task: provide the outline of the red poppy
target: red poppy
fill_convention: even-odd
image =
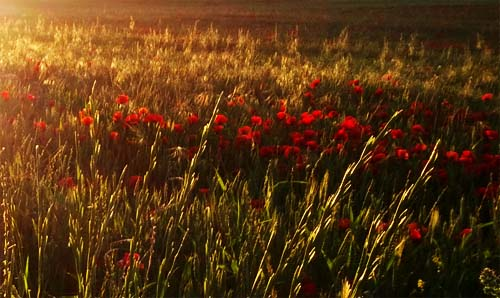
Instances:
[[[321,80],[318,78],[316,79],[315,79],[310,83],[309,87],[312,89],[314,89],[320,84]]]
[[[223,125],[214,125],[214,128],[213,128],[216,134],[220,134],[223,131],[224,127]]]
[[[459,158],[459,154],[455,151],[450,150],[445,153],[445,155],[447,159],[447,160],[452,161],[457,161]]]
[[[350,228],[351,222],[349,218],[341,218],[340,220],[339,218],[338,226],[340,230],[344,230],[344,231]]]
[[[206,187],[200,187],[202,188],[198,188],[200,189],[198,190],[200,194],[205,195],[207,195],[209,193],[210,189]]]
[[[474,160],[474,155],[472,151],[470,150],[463,150],[462,153],[458,159],[458,161],[464,164],[471,164]]]
[[[416,222],[413,222],[407,225],[408,229],[410,238],[414,243],[418,243],[422,240],[423,234],[425,234],[427,230],[428,229],[422,226],[421,228]]]
[[[308,149],[312,151],[316,151],[319,147],[319,144],[314,140],[310,140],[306,142],[306,145]]]
[[[122,94],[118,96],[115,100],[117,104],[122,105],[127,104],[129,100],[129,97],[127,95],[123,94]]]
[[[314,131],[316,130],[309,129],[307,129],[303,131],[303,134],[304,138],[308,139],[312,139],[318,136],[318,132]]]
[[[315,297],[318,295],[318,291],[315,283],[308,277],[304,277],[301,282],[300,294],[298,294],[302,297]]]
[[[277,118],[280,120],[284,120],[287,116],[286,112],[282,111],[281,111],[277,113]]]
[[[131,126],[136,125],[139,123],[140,119],[139,114],[135,113],[134,113],[127,115],[127,117],[125,119],[126,124]]]
[[[113,141],[118,141],[119,139],[119,133],[115,131],[111,131],[109,135],[110,140]]]
[[[311,113],[312,116],[316,119],[322,119],[323,117],[323,112],[320,110],[313,110]]]
[[[380,96],[383,94],[383,89],[379,87],[375,90],[375,96],[379,97]]]
[[[356,85],[355,87],[354,85],[353,92],[356,94],[361,95],[364,91],[362,87],[358,85]]]
[[[250,120],[251,120],[252,125],[257,126],[258,126],[262,125],[263,121],[261,117],[256,115],[255,115],[253,116],[252,116]]]
[[[10,98],[10,96],[9,91],[4,90],[4,91],[1,92],[1,97],[2,97],[4,101],[8,101]]]
[[[372,157],[371,161],[372,163],[376,163],[383,160],[387,157],[387,154],[384,152],[377,152],[379,153],[375,153]]]
[[[332,111],[329,111],[325,117],[329,119],[335,118],[340,114],[336,111],[334,110],[330,110]]]
[[[150,113],[146,115],[143,120],[144,123],[157,123],[161,125],[163,125],[164,121],[164,119],[162,115],[154,113]]]
[[[46,122],[42,121],[37,121],[39,122],[35,122],[34,125],[36,129],[37,130],[41,132],[44,132],[46,130],[47,126]]]
[[[459,237],[462,239],[466,238],[467,236],[473,232],[473,229],[471,228],[465,228],[459,233]]]
[[[173,127],[173,128],[175,132],[180,134],[184,132],[184,129],[182,125],[183,124],[175,123]]]
[[[481,100],[484,102],[491,101],[493,98],[493,93],[486,93],[482,95]]]
[[[355,79],[348,82],[350,83],[347,83],[351,86],[358,86],[360,82],[359,79]]]
[[[499,138],[499,134],[498,131],[491,129],[485,129],[483,132],[484,137],[490,141],[493,141],[498,139]]]
[[[398,159],[404,160],[408,160],[410,156],[408,150],[403,148],[396,148],[395,150],[395,154]]]
[[[140,107],[138,110],[138,112],[139,116],[143,116],[149,113],[149,109],[145,107]]]
[[[137,187],[142,181],[142,176],[136,175],[132,176],[130,176],[128,183],[128,187],[133,188]]]
[[[377,225],[376,229],[377,233],[382,233],[382,232],[387,230],[389,226],[390,225],[386,222],[381,222]]]
[[[58,182],[58,186],[62,188],[70,189],[76,187],[75,183],[72,177],[62,177]]]
[[[93,124],[94,120],[92,117],[87,115],[88,116],[83,116],[81,119],[81,123],[86,126],[89,126]]]
[[[297,120],[295,116],[293,116],[287,115],[286,121],[285,122],[287,126],[291,126],[296,124]]]
[[[422,143],[419,143],[417,144],[413,147],[412,152],[417,154],[420,153],[425,152],[427,150],[428,146],[426,144]]]
[[[302,124],[306,125],[310,125],[315,121],[315,117],[311,114],[307,112],[305,112],[301,114],[301,120]]]
[[[394,139],[400,139],[404,137],[404,133],[402,129],[391,129],[390,133],[393,140]]]
[[[189,124],[189,125],[193,125],[198,123],[199,122],[199,118],[197,114],[190,114],[187,119]]]
[[[215,118],[214,123],[217,125],[223,125],[227,123],[228,122],[228,118],[225,115],[221,114],[217,114]]]
[[[411,128],[411,132],[416,135],[422,134],[426,132],[425,131],[424,127],[420,124],[414,124]]]
[[[352,116],[346,116],[341,124],[341,127],[348,130],[353,130],[357,128],[359,124],[356,118]]]
[[[118,122],[122,120],[123,115],[121,111],[116,111],[115,113],[114,111],[112,118],[113,122]]]
[[[421,232],[419,228],[414,228],[409,230],[410,239],[414,242],[420,242],[422,238],[422,236]]]
[[[119,260],[117,264],[121,269],[126,269],[130,267],[132,260],[131,255],[129,252],[125,252],[122,258],[122,259]],[[143,268],[144,270],[144,265],[141,261],[140,263],[140,254],[136,253],[134,253],[133,256],[133,260],[136,267],[142,270]]]
[[[33,102],[36,100],[36,96],[30,93],[26,95],[28,96],[27,97],[28,101]]]
[[[296,146],[292,146],[286,145],[284,146],[283,147],[283,153],[285,158],[289,159],[292,155],[294,156],[298,156],[300,153],[301,152],[300,147]]]

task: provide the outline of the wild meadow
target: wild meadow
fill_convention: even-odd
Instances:
[[[500,296],[500,90],[498,48],[478,32],[459,43],[433,42],[412,31],[393,36],[360,34],[348,26],[327,37],[308,40],[300,25],[254,33],[244,28],[229,30],[213,26],[140,26],[133,17],[126,16],[117,24],[95,19],[70,21],[41,16],[34,18],[3,17],[0,21],[0,262],[0,292],[6,297],[76,296],[81,297],[361,297]]]

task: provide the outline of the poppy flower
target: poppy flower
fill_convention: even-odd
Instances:
[[[263,122],[261,117],[256,115],[255,115],[253,116],[252,116],[250,120],[251,120],[252,125],[257,126],[263,125],[262,124]]]
[[[383,89],[379,87],[375,90],[375,94],[374,92],[375,96],[376,96],[378,97],[382,95],[384,91],[383,90]]]
[[[404,137],[404,133],[402,129],[391,129],[390,133],[392,138],[392,139],[397,140],[395,139],[400,139]]]
[[[308,277],[304,277],[301,282],[300,295],[302,297],[316,297],[318,294],[318,292],[316,284]]]
[[[36,96],[30,93],[28,95],[27,93],[26,99],[27,97],[28,101],[33,102],[36,100]]]
[[[387,157],[387,154],[384,152],[377,152],[379,153],[375,153],[372,157],[371,161],[372,163],[376,163],[383,160]]]
[[[484,102],[491,101],[493,98],[493,93],[486,93],[482,95],[481,100]]]
[[[127,104],[129,101],[129,97],[127,96],[128,95],[122,94],[118,96],[115,100],[117,104],[122,105]]]
[[[419,243],[422,239],[422,231],[418,224],[414,222],[413,222],[409,224],[408,225],[409,236],[410,238],[414,243]]]
[[[377,233],[382,233],[382,232],[387,230],[389,226],[390,225],[386,222],[381,222],[377,225],[376,229]]]
[[[318,78],[316,79],[315,79],[310,83],[309,87],[312,89],[314,89],[320,84],[321,80]]]
[[[416,135],[419,135],[425,133],[425,128],[420,124],[414,124],[411,128],[411,132]]]
[[[225,115],[221,114],[217,114],[215,118],[214,123],[217,125],[223,125],[227,123],[228,122],[228,118]]]
[[[459,154],[455,151],[450,150],[445,153],[445,155],[447,160],[450,161],[457,161],[459,158]]]
[[[219,134],[223,131],[224,127],[223,125],[214,125],[213,130],[214,128],[214,132],[217,134]]]
[[[115,113],[114,111],[112,118],[113,122],[116,122],[114,123],[121,121],[123,117],[123,115],[121,111],[116,111]]]
[[[198,123],[199,122],[199,118],[197,114],[190,114],[187,119],[189,124],[189,125],[193,125]]]
[[[364,91],[362,87],[358,85],[355,85],[353,89],[353,91],[354,93],[359,95],[363,94]]]
[[[277,119],[282,120],[284,120],[287,116],[287,114],[283,111],[281,111],[277,113]]]
[[[9,91],[5,90],[1,92],[1,96],[2,98],[5,102],[9,100],[10,98],[10,96]]]
[[[115,141],[115,142],[119,140],[119,133],[115,131],[111,131],[109,135],[109,137],[111,141]]]
[[[125,252],[122,258],[122,259],[119,260],[117,264],[121,269],[125,269],[129,268],[132,262],[132,257],[130,253],[129,252]],[[134,253],[133,256],[133,260],[136,267],[142,270],[143,268],[144,270],[144,265],[140,260],[141,257],[139,253]]]
[[[149,109],[146,107],[140,107],[138,110],[138,114],[141,116],[143,116],[149,113]]]
[[[131,126],[136,125],[139,123],[140,119],[139,114],[135,113],[133,113],[126,116],[125,121],[126,124]]]
[[[198,190],[200,194],[205,195],[207,195],[209,193],[210,189],[206,187],[200,187],[202,188],[198,188],[200,189]]]
[[[417,154],[423,152],[425,152],[427,150],[428,146],[426,144],[422,143],[419,143],[415,145],[412,149],[412,153],[416,153]]]
[[[175,132],[180,134],[184,132],[184,128],[183,128],[182,124],[177,123],[175,124],[174,124],[173,128]]]
[[[134,176],[130,176],[128,183],[128,187],[130,188],[134,188],[138,186],[142,181],[142,176],[136,175],[132,175]]]
[[[465,228],[459,233],[459,237],[462,239],[466,238],[467,236],[473,232],[473,229],[471,228]]]
[[[396,148],[395,150],[395,154],[398,159],[403,160],[408,160],[410,156],[408,150],[403,148]]]
[[[161,125],[164,123],[164,119],[162,115],[154,113],[150,113],[146,115],[143,120],[144,123],[157,123]]]
[[[62,177],[58,182],[58,186],[62,188],[69,189],[76,187],[75,183],[72,177]]]
[[[355,79],[348,82],[350,83],[347,83],[351,86],[358,86],[360,82],[359,79]]]
[[[323,117],[323,112],[320,110],[313,110],[311,113],[312,116],[316,119],[322,119]]]
[[[296,156],[298,156],[300,153],[301,152],[300,147],[296,146],[292,146],[286,145],[284,146],[283,147],[283,153],[285,158],[288,159],[293,155]]]
[[[463,150],[462,153],[458,159],[459,162],[463,164],[471,164],[474,160],[474,155],[472,151],[470,150]]]
[[[46,122],[42,121],[37,121],[39,122],[35,122],[34,125],[36,129],[37,130],[41,132],[44,132],[46,130],[47,126]]]
[[[314,140],[310,140],[306,142],[306,146],[309,150],[314,151],[315,151],[319,148],[319,144]]]
[[[81,119],[81,123],[85,126],[89,126],[93,124],[94,120],[92,117],[87,115],[88,116],[83,116]]]
[[[325,117],[329,119],[335,118],[340,114],[336,111],[334,110],[330,110],[332,111],[329,111]]]
[[[285,124],[288,126],[292,126],[296,124],[297,122],[297,120],[295,116],[293,116],[287,115],[287,117],[285,121]]]
[[[351,222],[349,218],[340,218],[338,224],[339,229],[344,231],[350,228]]]
[[[311,114],[307,112],[305,112],[301,114],[301,120],[302,124],[306,125],[310,125],[315,121],[315,117]]]
[[[348,130],[352,130],[358,127],[358,122],[356,118],[352,116],[346,116],[341,124],[341,127]]]
[[[499,138],[499,134],[498,131],[491,129],[485,129],[483,132],[484,137],[488,140],[491,141],[497,140]]]

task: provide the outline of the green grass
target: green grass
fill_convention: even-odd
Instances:
[[[200,1],[159,7],[150,19],[132,3],[105,15],[111,4],[102,3],[75,16],[66,14],[69,6],[36,8],[22,17],[6,16],[0,22],[0,114],[0,212],[1,292],[7,296],[38,297],[67,295],[117,297],[225,296],[229,297],[334,296],[477,296],[498,293],[500,246],[500,149],[498,135],[500,128],[498,50],[494,46],[498,36],[489,21],[496,17],[493,4],[437,7],[418,4],[430,18],[425,21],[404,17],[411,8],[367,3],[357,6],[335,2],[330,9],[319,0],[296,12],[303,3],[295,2],[286,7],[277,0],[269,16],[263,3],[220,2],[220,8],[203,9]],[[380,28],[367,32],[370,18],[380,13]],[[311,20],[310,16],[323,10],[325,18]],[[168,17],[185,11],[178,20]],[[442,24],[440,34],[433,25]],[[259,28],[247,27],[257,21]]]

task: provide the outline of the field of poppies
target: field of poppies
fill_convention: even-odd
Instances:
[[[432,43],[411,32],[397,38],[354,38],[349,27],[312,44],[304,41],[300,25],[281,32],[278,28],[260,36],[243,29],[227,32],[215,26],[192,25],[181,29],[138,27],[133,17],[117,25],[98,21],[56,22],[47,17],[29,18],[4,17],[0,22],[0,241],[0,292],[9,297],[75,296],[84,297],[283,297],[363,297],[500,296],[500,89],[498,49],[479,33],[462,43]]]

